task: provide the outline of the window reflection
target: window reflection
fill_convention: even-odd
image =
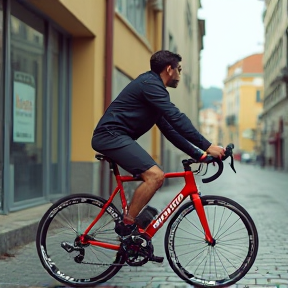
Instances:
[[[2,51],[3,43],[3,15],[2,0],[0,0],[0,209],[2,208],[3,198],[3,181],[4,157],[4,139],[3,135],[4,135],[3,127],[4,117],[4,111],[3,86],[4,88],[3,81],[2,65],[3,61],[3,49]]]
[[[60,178],[59,178],[61,174],[59,170],[59,157],[58,153],[59,147],[59,131],[60,127],[59,122],[59,104],[60,100],[59,93],[59,63],[60,57],[59,59],[60,47],[60,36],[58,32],[52,29],[52,35],[51,39],[52,43],[52,60],[51,75],[50,77],[51,81],[50,85],[53,116],[52,119],[51,152],[51,193],[55,194],[60,193]]]
[[[10,162],[11,160],[10,170],[12,181],[14,180],[14,202],[40,197],[43,195],[42,181],[43,177],[42,153],[43,151],[42,135],[43,125],[43,67],[44,45],[44,35],[17,17],[11,15],[11,68],[12,111],[13,121],[11,137]],[[38,29],[40,25],[35,25]]]

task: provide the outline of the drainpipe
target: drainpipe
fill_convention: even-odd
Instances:
[[[114,13],[114,0],[106,0],[106,17],[105,50],[105,87],[104,106],[104,110],[108,108],[109,104],[111,103],[112,95],[112,86],[113,64],[113,35]]]
[[[166,21],[165,17],[166,11],[166,0],[163,0],[163,9],[162,26],[162,50],[164,50],[166,49],[165,45],[166,35],[166,29],[165,25]],[[166,167],[165,162],[165,157],[164,148],[165,150],[164,139],[165,139],[163,134],[161,132],[160,145],[160,151],[161,163],[164,170],[164,172]],[[168,179],[166,179],[166,180],[168,186]]]
[[[104,111],[107,109],[111,102],[112,98],[112,88],[113,66],[113,36],[114,14],[114,0],[106,0],[105,35],[105,73],[104,102]],[[107,193],[105,196],[105,191],[107,191],[107,186],[110,195],[112,187],[112,177],[111,173],[106,173],[109,171],[107,167],[107,163],[104,163],[104,161],[100,161],[100,173],[101,177],[100,181],[100,193],[104,198],[107,197]]]

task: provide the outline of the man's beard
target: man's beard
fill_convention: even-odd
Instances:
[[[173,80],[170,80],[167,84],[168,87],[173,88],[177,88],[179,81],[180,80],[176,80],[172,79]]]

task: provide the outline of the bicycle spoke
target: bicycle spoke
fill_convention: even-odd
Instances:
[[[234,266],[236,265],[232,263],[230,259],[226,256],[225,256],[223,252],[219,251],[219,249],[214,250],[216,251],[216,254],[217,252],[219,256],[219,253],[222,257],[223,258],[233,267],[237,270],[239,267],[240,266]],[[244,257],[240,257],[239,255],[239,259],[241,259]],[[223,250],[226,252],[228,251]],[[232,254],[231,252],[230,254]]]
[[[41,229],[38,229],[37,236],[37,250],[43,265],[54,278],[62,282],[76,281],[77,284],[82,282],[86,284],[93,283],[102,282],[105,277],[110,278],[123,266],[124,260],[116,251],[101,247],[88,244],[83,245],[79,244],[79,236],[85,231],[100,212],[105,202],[96,196],[78,194],[79,196],[75,195],[67,196],[63,201],[64,205],[55,203],[50,209],[50,212],[43,216]],[[111,214],[106,210],[99,220],[89,232],[88,236],[97,241],[105,243],[120,245],[120,240],[114,230],[115,224],[115,219],[117,219],[117,209],[113,206]],[[42,253],[44,248],[45,254]],[[64,248],[69,246],[69,249]]]
[[[223,223],[222,225],[221,223],[221,227],[220,225],[217,233],[216,232],[215,238],[220,236],[217,235],[219,234],[218,233],[220,233],[221,230],[225,228],[223,228],[225,225],[229,220],[232,214],[232,211],[230,211],[230,214]],[[224,209],[223,218],[226,210],[226,209]]]
[[[231,255],[235,256],[240,259],[241,257],[241,256],[234,253],[228,250],[221,247],[217,247],[216,250],[218,250],[222,251],[222,249],[224,253],[225,252],[227,254],[231,254]],[[239,251],[238,248],[237,251]]]
[[[220,237],[224,234],[232,227],[235,225],[236,225],[236,224],[240,219],[241,218],[238,219],[227,228],[226,229],[223,233],[222,231],[222,235],[221,233],[218,237]]]
[[[219,258],[219,255],[216,250],[214,250],[216,255],[217,255],[218,259],[220,262],[222,266],[226,273],[226,275],[229,275],[228,271],[227,271],[225,266],[223,265],[223,261],[222,263],[220,256]]]
[[[181,237],[178,236],[174,238],[176,239],[180,239],[187,240],[187,243],[192,244],[205,244],[207,245],[203,239],[199,240],[192,240],[186,237]],[[188,244],[184,244],[182,245],[186,245]]]
[[[178,229],[181,230],[188,234],[192,236],[195,236],[196,238],[203,239],[203,238],[199,236],[189,232],[187,230],[180,228]],[[202,234],[205,235],[204,232],[201,231]]]
[[[211,246],[206,243],[202,226],[198,226],[199,220],[196,209],[188,209],[189,203],[177,212],[168,227],[165,239],[165,244],[166,254],[173,270],[183,279],[187,282],[198,287],[228,287],[246,274],[253,263],[257,254],[258,242],[257,231],[253,222],[247,213],[243,208],[236,203],[226,198],[217,196],[204,196],[203,205],[210,230],[214,239],[216,240],[215,245]],[[252,252],[254,257],[250,257]],[[173,242],[173,246],[169,245]]]
[[[198,228],[193,222],[188,219],[184,218],[186,220],[200,232],[204,235],[205,235],[204,231],[203,230]]]

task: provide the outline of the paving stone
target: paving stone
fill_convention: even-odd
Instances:
[[[288,230],[282,227],[288,227],[288,187],[287,174],[273,171],[260,170],[253,166],[241,164],[237,162],[236,166],[237,174],[230,174],[228,169],[224,170],[223,176],[213,183],[209,183],[204,185],[200,183],[203,195],[220,195],[231,198],[245,207],[255,222],[259,235],[259,251],[255,263],[245,277],[229,288],[250,288],[259,287],[288,288]],[[0,258],[0,288],[49,287],[62,287],[42,268],[35,249],[35,242],[23,245],[29,231],[22,234],[15,229],[24,229],[39,220],[45,209],[41,207],[37,213],[32,209],[28,209],[18,214],[12,213],[7,217],[0,214],[1,232],[6,233],[9,225],[15,230],[14,235],[18,237],[22,244],[15,249],[9,248],[10,252],[16,256]],[[165,288],[187,288],[192,288],[184,282],[175,274],[169,265],[166,257],[163,264],[148,263],[142,267],[123,267],[113,278],[98,286],[102,288]],[[163,208],[174,195],[181,185],[177,185],[169,187],[162,187],[161,191],[157,192],[151,204],[158,208]],[[165,257],[164,244],[164,238],[166,225],[156,234],[153,243],[156,255]],[[277,195],[271,194],[277,186]],[[35,230],[30,236],[34,239]],[[5,239],[13,239],[11,235]]]

